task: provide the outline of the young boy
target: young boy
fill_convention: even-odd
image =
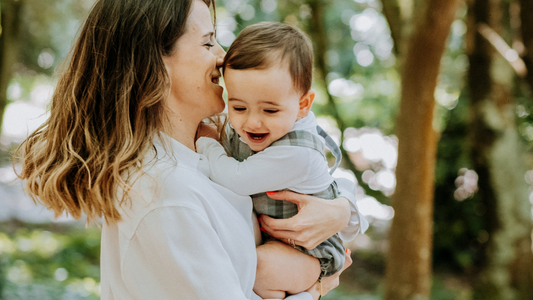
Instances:
[[[245,28],[231,46],[226,55],[223,68],[228,97],[228,117],[231,125],[226,127],[222,139],[223,146],[213,139],[201,138],[197,141],[197,151],[208,158],[211,180],[242,195],[252,195],[254,209],[257,214],[266,214],[275,218],[290,218],[298,212],[298,207],[291,202],[271,200],[264,192],[286,189],[327,199],[333,199],[339,196],[336,184],[329,172],[324,150],[325,143],[338,158],[333,170],[340,161],[340,150],[317,124],[311,109],[315,94],[311,89],[313,58],[312,44],[305,34],[297,28],[282,23],[264,22]],[[254,291],[263,298],[284,298],[286,293],[293,294],[306,290],[319,278],[337,273],[344,264],[344,248],[338,235],[333,236],[314,249],[308,250],[290,241],[292,247],[263,234],[264,244],[257,247],[258,263],[257,276]]]

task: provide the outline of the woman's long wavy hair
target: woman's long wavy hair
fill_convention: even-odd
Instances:
[[[52,101],[50,118],[21,144],[15,152],[14,163],[22,163],[22,171],[17,175],[26,181],[26,190],[35,202],[39,202],[55,212],[56,217],[65,212],[79,219],[85,212],[88,222],[104,216],[107,222],[116,222],[122,219],[115,204],[122,205],[131,201],[130,193],[133,180],[143,174],[144,158],[153,147],[153,140],[168,123],[166,116],[165,101],[169,92],[170,82],[162,57],[172,54],[174,44],[186,30],[186,22],[194,0],[97,0],[89,14],[60,76]],[[214,0],[202,0],[209,6],[214,7]]]

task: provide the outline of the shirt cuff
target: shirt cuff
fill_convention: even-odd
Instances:
[[[313,300],[313,298],[311,294],[306,292],[303,292],[298,294],[289,296],[290,297],[285,298],[285,300]]]
[[[334,178],[337,184],[339,189],[340,196],[347,198],[349,200],[351,209],[351,214],[350,219],[348,225],[344,229],[339,232],[339,235],[342,240],[346,242],[353,240],[359,233],[363,233],[369,228],[369,224],[365,217],[361,214],[357,206],[355,196],[356,191],[356,187],[354,183],[347,179],[343,178]]]
[[[311,294],[307,292],[303,292],[298,294],[289,296],[287,298],[281,299],[263,299],[258,296],[254,293],[253,292],[252,300],[313,300],[313,298]]]

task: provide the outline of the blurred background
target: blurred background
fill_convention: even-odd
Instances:
[[[532,211],[533,171],[532,151],[533,141],[533,0],[218,0],[216,9],[217,39],[226,50],[245,26],[264,20],[290,23],[306,31],[314,42],[316,60],[313,89],[318,93],[313,108],[321,126],[341,144],[344,157],[342,168],[334,175],[348,178],[357,184],[358,206],[371,223],[369,231],[347,245],[353,252],[354,264],[341,276],[341,286],[322,299],[511,299],[533,299]],[[66,216],[57,218],[26,196],[13,170],[11,154],[20,142],[45,120],[57,78],[55,74],[68,52],[94,0],[0,0],[0,299],[99,299],[99,264],[100,228]]]

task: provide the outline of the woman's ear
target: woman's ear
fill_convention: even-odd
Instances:
[[[299,107],[298,118],[302,118],[307,116],[309,111],[310,111],[313,101],[315,97],[315,93],[313,90],[309,90],[300,98],[299,103]]]
[[[167,56],[163,56],[162,59],[166,70],[169,75],[171,74],[169,65],[170,61],[169,63],[169,58]]]

